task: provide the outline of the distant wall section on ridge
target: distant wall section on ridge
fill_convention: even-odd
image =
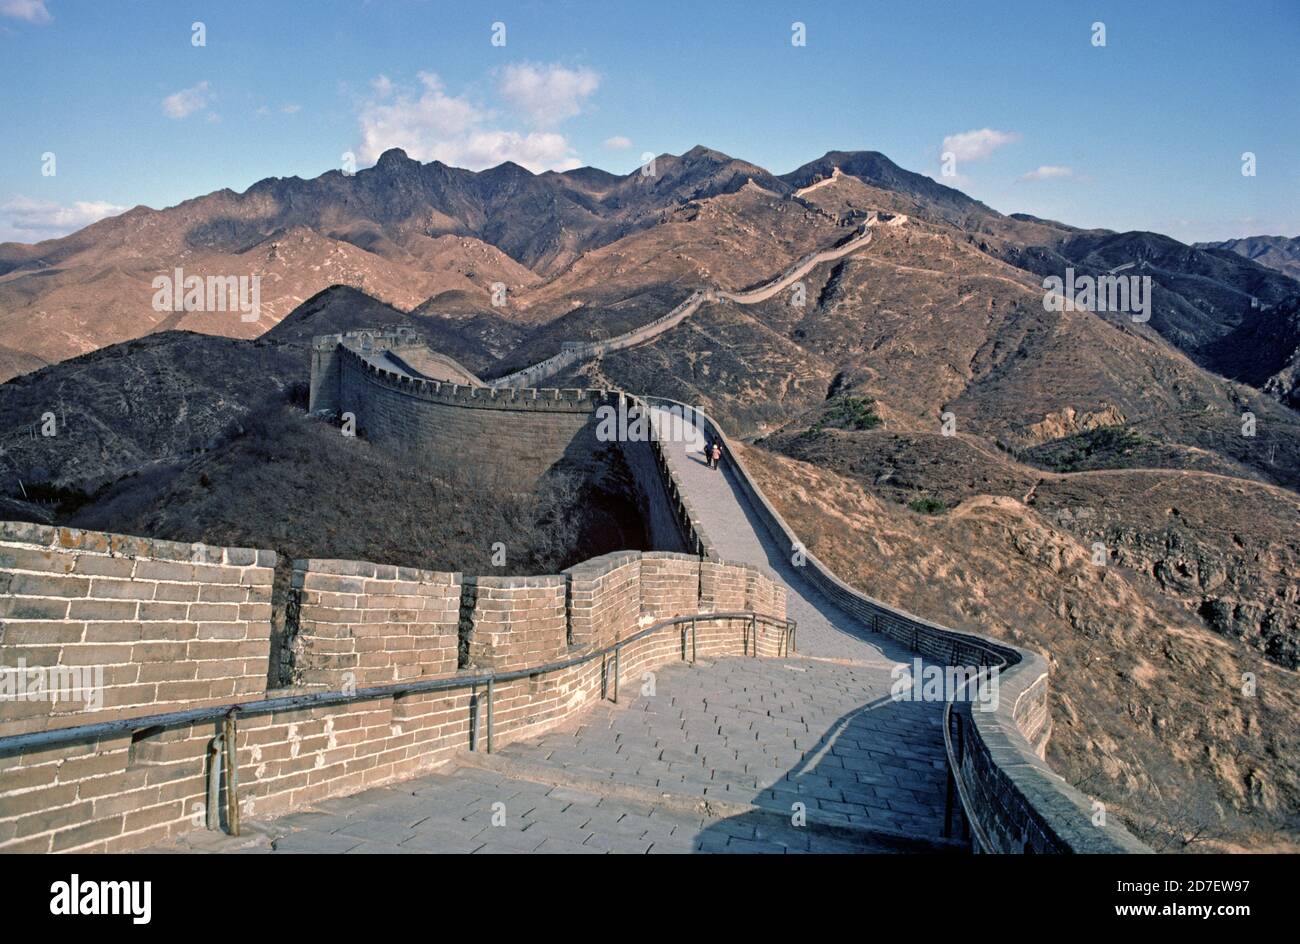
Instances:
[[[313,349],[310,409],[354,414],[357,432],[374,442],[418,448],[420,459],[449,470],[479,466],[505,469],[528,486],[565,457],[584,467],[601,446],[595,439],[594,410],[603,403],[617,403],[617,395],[599,390],[494,390],[480,386],[425,379],[403,369],[403,346],[424,346],[412,335],[397,336],[395,332],[355,332],[316,338]]]
[[[313,343],[309,409],[354,415],[357,432],[373,442],[417,450],[413,458],[447,472],[478,468],[507,473],[523,488],[532,488],[540,478],[559,464],[593,478],[609,468],[611,450],[619,453],[633,477],[652,546],[663,551],[696,550],[668,498],[665,467],[649,442],[622,437],[602,443],[597,435],[600,408],[609,407],[624,417],[633,404],[625,393],[595,389],[533,389],[496,388],[428,379],[409,369],[409,363],[425,363],[428,348],[410,329],[389,329],[317,337]]]

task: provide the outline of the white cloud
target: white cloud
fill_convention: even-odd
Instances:
[[[556,64],[547,65],[515,64],[506,67],[500,83],[500,92],[509,105],[535,127],[551,128],[580,113],[584,101],[599,87],[600,77],[596,72],[584,68],[572,69]]]
[[[459,155],[455,163],[473,169],[478,169],[496,166],[506,161],[512,161],[536,173],[548,170],[569,170],[582,165],[564,135],[553,132],[532,132],[524,134],[513,131],[493,130],[472,134],[459,150]]]
[[[0,241],[36,242],[68,234],[103,218],[124,212],[128,208],[103,201],[78,201],[68,205],[22,196],[16,196],[0,205]]]
[[[202,81],[196,86],[176,92],[163,99],[162,104],[163,111],[169,118],[182,119],[197,111],[207,108],[212,98],[207,81]]]
[[[1069,178],[1075,176],[1071,167],[1057,165],[1043,165],[1019,177],[1019,181],[1036,181],[1053,179]]]
[[[281,106],[281,112],[285,114],[295,114],[301,110],[301,106],[296,103],[286,103]]]
[[[987,157],[999,148],[1019,140],[1020,136],[1017,132],[1006,132],[985,128],[945,136],[943,140],[942,153],[952,153],[957,161],[976,161]]]
[[[372,97],[361,106],[359,121],[362,139],[358,152],[362,163],[374,163],[387,148],[399,147],[417,161],[438,160],[448,164],[478,170],[512,160],[534,172],[571,169],[582,165],[565,136],[549,129],[524,132],[493,127],[493,111],[464,96],[451,95],[435,73],[422,72],[418,89],[401,88],[382,74],[371,82]]]
[[[45,6],[45,0],[0,0],[0,15],[26,21],[31,23],[40,24],[51,22],[53,18]]]
[[[605,148],[613,150],[621,150],[630,148],[633,142],[625,136],[618,135],[607,138],[603,143]]]

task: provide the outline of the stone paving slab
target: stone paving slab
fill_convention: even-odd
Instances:
[[[250,825],[251,838],[225,839],[199,832],[165,848],[169,851],[271,852],[288,854],[525,853],[827,853],[900,851],[890,833],[937,840],[942,820],[944,779],[937,707],[881,699],[890,679],[876,667],[814,661],[731,658],[659,669],[654,696],[640,695],[619,705],[603,702],[563,729],[508,746],[493,755],[463,755],[466,762],[414,780],[319,803],[317,808]],[[896,750],[917,764],[883,775],[869,756],[897,760]],[[610,756],[626,756],[629,766],[610,776]],[[801,808],[807,825],[791,825]]]

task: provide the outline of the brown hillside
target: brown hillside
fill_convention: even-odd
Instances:
[[[1281,669],[1241,642],[1212,634],[1121,565],[1095,566],[1087,543],[1043,514],[1009,497],[969,498],[949,513],[931,516],[878,500],[854,481],[750,446],[741,452],[766,492],[814,553],[854,586],[891,604],[959,628],[987,632],[1051,656],[1054,728],[1048,760],[1078,787],[1099,798],[1158,849],[1183,850],[1300,847],[1300,779],[1293,762],[1300,740],[1294,720],[1300,710],[1300,690],[1294,672]],[[1243,672],[1258,679],[1256,695],[1243,695]]]

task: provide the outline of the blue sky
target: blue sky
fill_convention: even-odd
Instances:
[[[364,167],[386,146],[478,169],[511,158],[534,169],[588,164],[626,173],[648,152],[680,152],[701,143],[783,173],[832,149],[877,149],[908,169],[932,175],[1005,212],[1028,212],[1084,226],[1155,230],[1189,241],[1262,233],[1300,235],[1300,109],[1295,71],[1300,43],[1300,2],[1274,2],[871,2],[501,2],[455,4],[414,0],[314,0],[310,3],[122,0],[0,0],[0,240],[32,241],[75,229],[106,212],[141,204],[160,208],[225,186],[240,191],[265,176],[313,176],[340,166],[348,152]],[[954,154],[956,178],[941,177],[943,153]],[[791,44],[794,22],[806,24],[806,46]],[[1242,175],[1242,153],[1255,154],[1256,176]],[[505,46],[492,45],[494,22],[505,23]],[[206,27],[206,46],[191,42],[196,20]],[[1105,46],[1093,45],[1095,22],[1105,23]]]

